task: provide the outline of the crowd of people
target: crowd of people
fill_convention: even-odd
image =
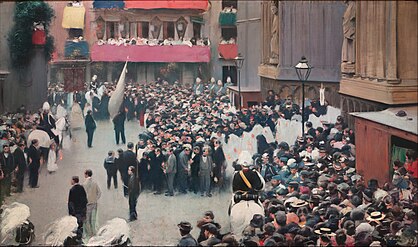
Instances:
[[[265,215],[255,215],[239,240],[231,234],[222,236],[219,224],[199,224],[202,231],[201,238],[195,241],[190,234],[192,227],[189,222],[180,222],[179,227],[182,238],[179,245],[222,245],[311,246],[369,246],[416,245],[416,218],[418,198],[416,192],[418,158],[415,150],[408,150],[405,165],[397,161],[393,163],[394,174],[392,183],[380,184],[374,178],[366,182],[355,170],[355,135],[349,128],[340,115],[333,123],[325,122],[322,127],[313,128],[310,122],[306,122],[306,133],[293,143],[277,142],[268,143],[263,135],[257,136],[257,153],[253,155],[250,169],[258,172],[266,183],[263,189],[250,192],[257,195],[265,211]],[[160,195],[166,187],[166,196],[173,196],[176,190],[180,193],[199,193],[203,196],[212,196],[213,192],[224,188],[226,161],[222,145],[228,145],[228,137],[232,135],[241,136],[258,124],[275,132],[278,118],[292,119],[302,111],[289,95],[285,100],[271,90],[264,104],[239,111],[232,107],[225,92],[217,94],[212,86],[217,84],[214,80],[204,83],[198,79],[193,87],[186,88],[177,84],[149,84],[127,87],[127,95],[136,94],[144,100],[147,119],[144,121],[149,130],[141,134],[134,150],[131,143],[131,152],[137,153],[138,161],[137,173],[142,189],[149,189]],[[311,100],[306,105],[305,121],[309,120],[309,113],[318,116],[326,114],[327,105],[317,100]],[[117,169],[113,167],[113,172],[109,172],[108,187]],[[125,165],[123,178],[129,169]],[[129,181],[124,179],[124,183],[129,188]],[[109,157],[115,156],[113,152],[109,152]],[[123,149],[119,151],[121,158]],[[241,170],[237,164],[236,170]]]
[[[393,165],[394,174],[392,182],[383,184],[372,178],[366,182],[355,170],[355,135],[341,116],[331,123],[327,122],[315,129],[308,120],[311,113],[317,116],[326,114],[327,104],[318,100],[311,100],[305,106],[306,132],[293,143],[279,142],[268,142],[262,134],[257,137],[257,152],[252,154],[251,161],[240,161],[237,156],[232,183],[233,193],[253,196],[241,196],[236,200],[252,200],[263,205],[264,214],[256,214],[245,229],[237,235],[224,233],[219,224],[215,223],[213,212],[205,212],[204,222],[198,223],[201,233],[197,241],[190,234],[192,227],[189,222],[182,222],[178,225],[182,238],[179,245],[212,245],[307,246],[378,246],[415,245],[417,241],[417,222],[416,217],[418,202],[417,190],[418,158],[416,150],[406,151],[406,162],[395,161]],[[209,197],[215,192],[227,190],[230,182],[226,173],[228,164],[224,151],[231,135],[241,136],[258,125],[269,128],[274,133],[279,119],[293,119],[302,112],[290,95],[284,99],[270,90],[268,96],[262,104],[238,110],[231,106],[226,86],[212,78],[207,84],[198,79],[191,88],[177,83],[170,84],[159,80],[155,83],[145,84],[127,84],[125,91],[125,99],[120,111],[122,127],[125,119],[136,119],[148,129],[139,135],[139,143],[127,143],[128,150],[109,151],[103,165],[107,172],[107,186],[110,190],[112,178],[114,187],[118,188],[117,171],[121,174],[125,196],[129,198],[130,220],[137,220],[136,205],[140,190],[150,190],[157,195],[165,192],[165,196],[173,196],[177,193],[193,193]],[[107,84],[100,87],[93,80],[87,93],[76,93],[73,101],[95,118],[109,118],[106,114],[107,107],[101,106],[104,96],[110,97],[115,86]],[[21,127],[32,118],[23,116],[14,123],[8,125],[7,134],[2,139],[18,138],[23,139],[27,130],[36,128],[36,121],[26,129]],[[259,174],[248,178],[250,185],[260,177],[262,186],[249,186],[243,179],[238,177],[239,172]],[[15,164],[7,171],[7,162],[2,162],[3,178],[1,183],[3,193],[7,174],[15,169]],[[22,141],[14,141],[18,146]]]

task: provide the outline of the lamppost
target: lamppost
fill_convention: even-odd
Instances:
[[[304,117],[305,109],[305,90],[304,85],[305,87],[305,82],[307,81],[310,74],[311,70],[313,67],[308,64],[308,61],[303,55],[301,59],[299,62],[295,67],[295,68],[298,78],[302,83],[302,138],[304,134],[304,127],[305,121]]]
[[[240,71],[243,65],[245,58],[240,55],[242,54],[238,54],[238,55],[234,60],[236,68],[238,69],[238,87],[239,105],[239,110],[241,110],[241,105],[242,107],[241,100],[241,86]]]

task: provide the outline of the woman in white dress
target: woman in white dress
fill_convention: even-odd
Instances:
[[[83,112],[80,106],[77,102],[74,101],[74,102],[71,109],[71,117],[70,119],[71,127],[73,130],[82,128],[84,125],[84,119]]]
[[[47,169],[50,174],[58,169],[57,162],[56,148],[56,144],[54,141],[50,146],[49,151],[47,165]]]

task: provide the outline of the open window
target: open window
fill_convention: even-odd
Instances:
[[[149,38],[149,22],[140,22],[141,30],[141,37],[144,38]]]
[[[200,39],[201,37],[201,29],[202,25],[201,23],[193,22],[193,37],[196,39]]]
[[[119,38],[119,22],[106,22],[106,37],[107,39],[112,38],[116,39]]]
[[[222,9],[227,8],[233,7],[233,8],[237,9],[238,4],[238,0],[222,0]]]
[[[174,22],[163,22],[163,30],[164,28],[163,35],[163,39],[167,39],[169,38],[174,39],[175,35],[175,31],[174,29],[175,27]]]
[[[230,27],[222,27],[221,31],[222,39],[227,41],[233,38],[236,42],[237,36],[237,28],[236,26],[232,27],[232,26]]]
[[[222,66],[222,80],[225,85],[227,81],[228,76],[229,78],[230,76],[232,84],[235,85],[237,84],[237,70],[236,66]]]
[[[83,36],[83,29],[70,28],[68,31],[69,35],[68,38],[71,39],[77,38],[81,36]]]

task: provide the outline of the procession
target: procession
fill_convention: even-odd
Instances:
[[[417,41],[417,1],[279,1],[209,0],[109,1],[88,1],[0,1],[0,8],[0,203],[0,246],[343,246],[416,246],[418,242],[418,106]]]

